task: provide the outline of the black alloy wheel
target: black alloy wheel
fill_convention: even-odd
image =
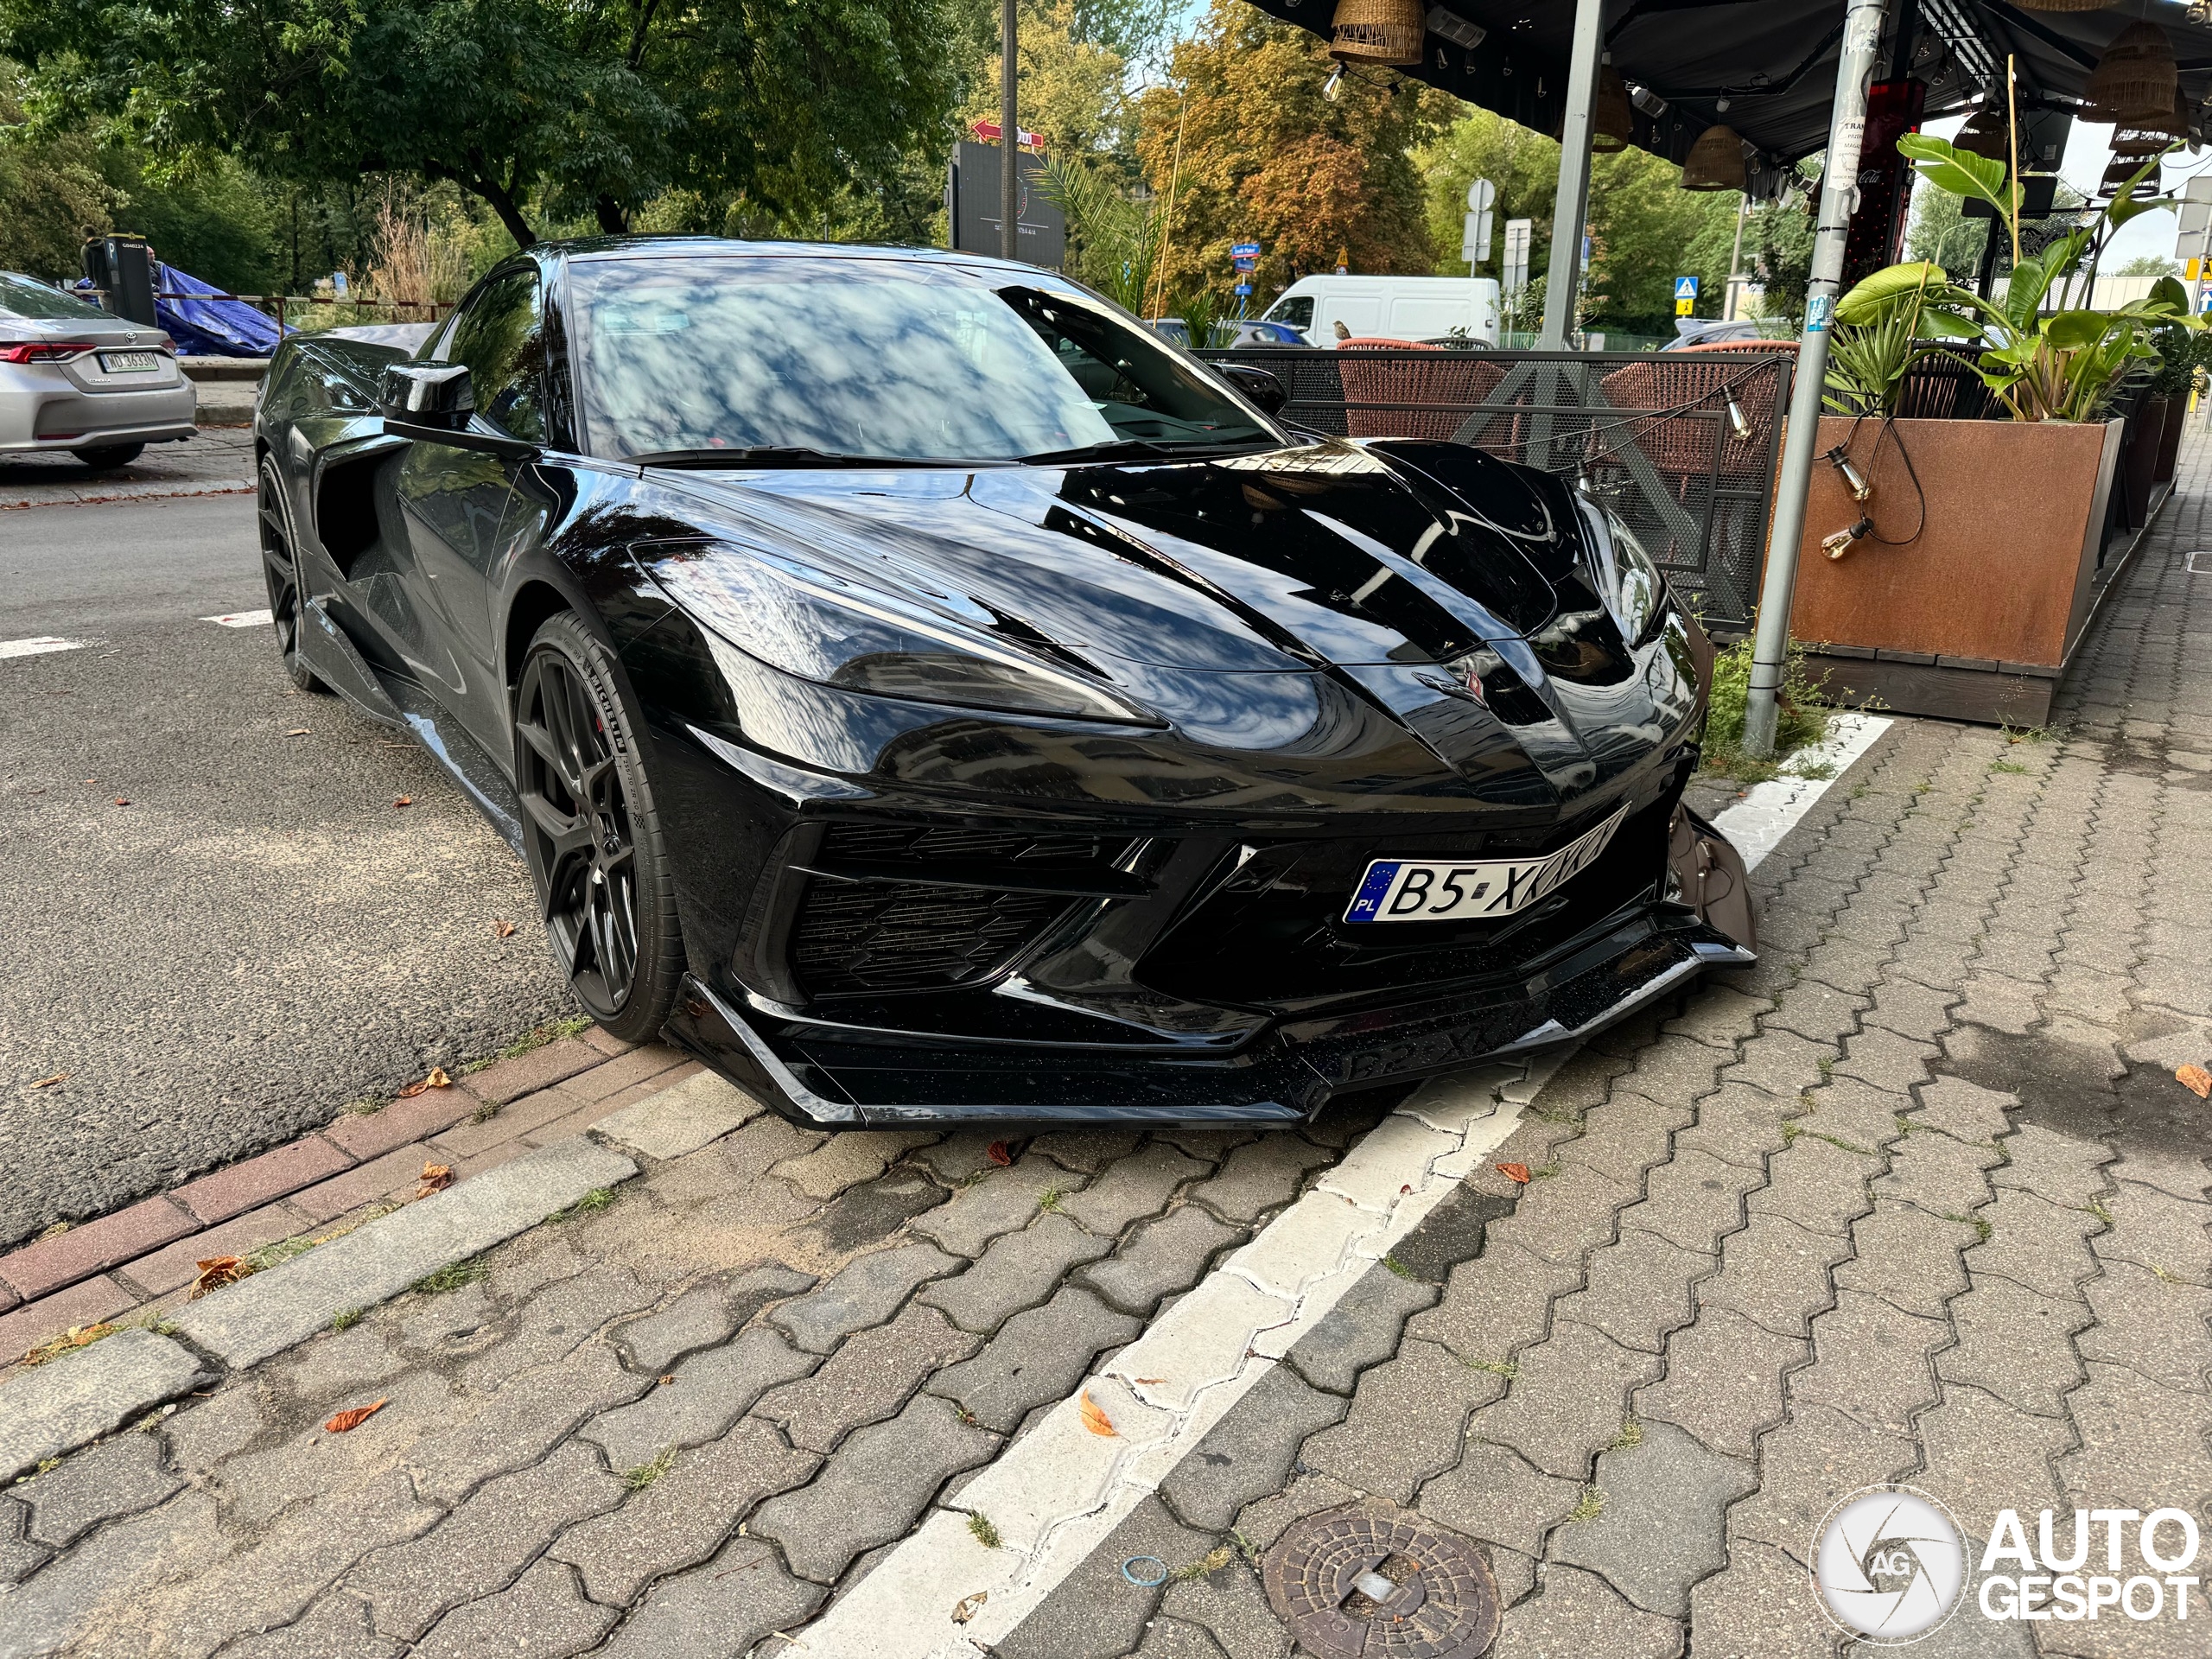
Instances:
[[[527,855],[552,948],[585,1012],[613,1035],[626,1041],[647,1041],[660,1032],[673,1001],[683,963],[672,888],[651,790],[639,758],[635,721],[624,707],[608,654],[573,615],[563,613],[541,626],[526,654],[518,685],[516,710],[517,771]]]
[[[260,465],[257,508],[264,573],[276,637],[285,671],[293,683],[302,690],[321,691],[327,690],[306,664],[300,652],[303,613],[298,557],[280,474],[272,457],[264,456]]]

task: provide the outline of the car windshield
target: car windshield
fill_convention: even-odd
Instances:
[[[29,320],[109,320],[108,315],[93,305],[29,276],[0,270],[0,315]]]
[[[675,454],[697,465],[721,450],[908,461],[1023,461],[1120,448],[1175,453],[1190,447],[1244,449],[1282,442],[1282,435],[1188,359],[1074,289],[1013,282],[955,267],[894,260],[783,256],[582,258],[569,267],[569,315],[576,341],[580,397],[590,452],[610,458]]]

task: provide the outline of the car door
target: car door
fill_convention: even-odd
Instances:
[[[491,573],[519,462],[477,450],[416,438],[397,468],[396,491],[420,586],[424,672],[430,690],[493,753],[505,753],[505,698],[499,684],[492,621]],[[544,442],[544,337],[541,288],[534,266],[525,263],[496,273],[473,295],[435,352],[435,359],[467,365],[477,410],[474,424],[534,443]]]

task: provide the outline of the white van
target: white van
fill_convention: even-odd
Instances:
[[[1416,341],[1444,339],[1458,332],[1495,346],[1498,338],[1500,289],[1495,279],[1459,277],[1318,275],[1303,277],[1289,287],[1264,315],[1264,321],[1286,323],[1301,332],[1312,345],[1330,348],[1341,339],[1334,325],[1341,323],[1349,337],[1378,337]]]

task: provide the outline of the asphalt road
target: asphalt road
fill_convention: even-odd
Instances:
[[[423,753],[327,696],[295,692],[279,668],[267,626],[227,627],[199,619],[265,606],[248,494],[0,511],[0,931],[12,958],[0,976],[0,1249],[60,1220],[86,1218],[327,1122],[349,1101],[392,1091],[428,1067],[495,1051],[536,1026],[575,1012],[550,958],[521,864]],[[11,656],[10,644],[46,635],[87,642],[72,650]],[[495,918],[518,924],[512,938],[494,937]]]

